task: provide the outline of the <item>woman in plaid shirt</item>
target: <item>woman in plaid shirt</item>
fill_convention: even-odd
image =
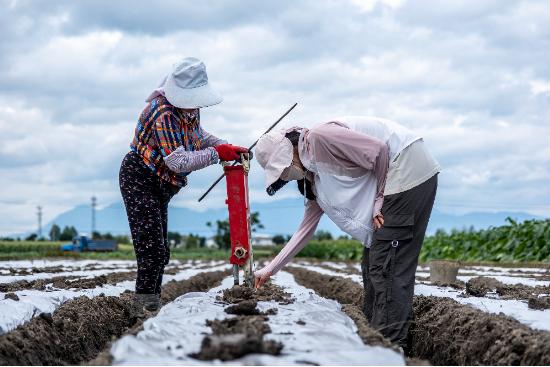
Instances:
[[[144,309],[150,311],[158,309],[160,302],[160,295],[164,266],[168,263],[170,255],[167,238],[167,210],[170,199],[183,187],[187,184],[187,177],[191,172],[219,162],[239,159],[239,153],[247,152],[246,148],[234,146],[208,133],[201,127],[199,108],[219,104],[223,100],[211,87],[208,80],[204,63],[195,58],[186,58],[176,65],[173,70],[147,99],[148,103],[139,118],[130,150],[123,159],[119,174],[119,183],[129,222],[138,267],[136,283],[135,308],[136,316],[141,316]]]

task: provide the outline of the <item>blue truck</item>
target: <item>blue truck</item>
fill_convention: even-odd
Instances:
[[[118,245],[116,240],[94,240],[90,239],[86,236],[78,236],[73,239],[72,243],[64,244],[60,246],[61,251],[84,252],[112,252],[118,250]]]

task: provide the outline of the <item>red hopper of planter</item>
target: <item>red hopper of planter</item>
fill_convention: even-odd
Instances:
[[[228,205],[231,249],[230,263],[233,265],[233,272],[235,284],[239,284],[239,269],[242,268],[244,272],[244,285],[254,287],[253,266],[253,258],[251,242],[250,209],[249,203],[248,182],[249,163],[248,154],[241,154],[241,160],[242,164],[224,166],[224,171],[227,187],[227,195],[226,204]]]

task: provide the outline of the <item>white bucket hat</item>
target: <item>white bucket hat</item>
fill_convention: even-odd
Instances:
[[[265,171],[265,183],[266,189],[279,179],[283,170],[290,166],[292,164],[293,154],[293,146],[289,139],[285,137],[287,130],[283,129],[279,131],[273,131],[264,135],[259,139],[255,149],[254,155],[259,164]]]
[[[158,90],[163,90],[166,98],[173,106],[180,108],[192,109],[206,107],[220,103],[224,99],[209,85],[205,64],[200,60],[193,57],[187,57],[174,65],[171,73],[167,75]]]

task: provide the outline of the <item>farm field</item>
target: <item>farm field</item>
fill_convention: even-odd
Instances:
[[[130,318],[130,302],[135,276],[135,263],[131,260],[63,260],[17,260],[0,262],[0,364],[103,364],[124,365],[147,364],[243,364],[399,365],[410,364],[522,364],[537,365],[550,364],[550,271],[546,265],[535,267],[507,267],[462,265],[456,283],[450,284],[433,284],[429,278],[429,267],[420,265],[417,269],[413,320],[410,336],[410,356],[404,357],[399,350],[369,326],[362,312],[362,283],[359,263],[299,259],[272,278],[272,282],[258,291],[233,286],[227,260],[174,260],[167,267],[163,281],[162,306],[159,312],[147,315],[146,321]]]

